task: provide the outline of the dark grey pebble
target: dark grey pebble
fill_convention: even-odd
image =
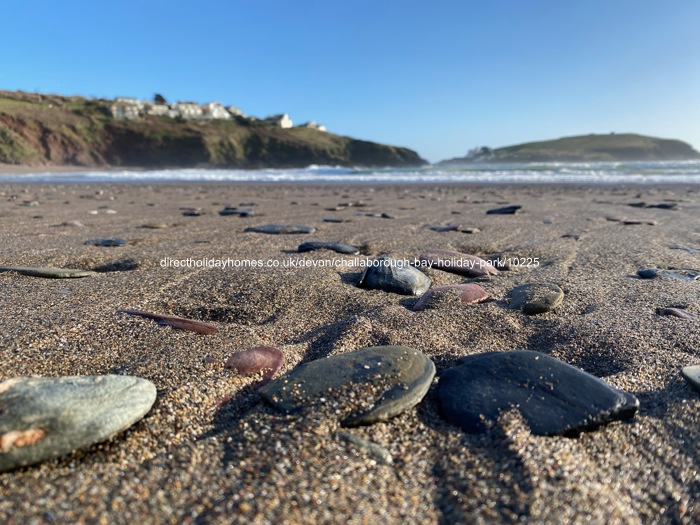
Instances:
[[[69,269],[62,268],[44,267],[7,266],[0,267],[0,272],[11,271],[15,271],[21,274],[30,276],[59,279],[64,278],[80,278],[95,275],[96,272],[87,270]]]
[[[119,238],[113,238],[111,239],[91,239],[84,242],[84,245],[91,245],[105,247],[117,247],[122,246],[126,244],[126,240]]]
[[[314,227],[302,225],[291,225],[269,224],[253,227],[249,227],[244,230],[246,232],[253,232],[269,234],[304,234],[313,233],[317,230]]]
[[[657,315],[672,316],[688,320],[692,320],[697,319],[695,315],[688,312],[681,308],[669,307],[664,308],[658,308],[656,311]]]
[[[60,456],[105,440],[126,429],[142,418],[150,409],[156,399],[156,389],[152,382],[132,376],[105,375],[101,376],[81,376],[54,378],[28,377],[17,377],[6,380],[0,384],[0,473]]]
[[[358,247],[340,243],[320,241],[309,241],[303,243],[298,246],[298,252],[305,252],[325,249],[334,251],[338,253],[354,255],[361,253]]]
[[[351,222],[347,219],[346,219],[338,217],[327,217],[322,220],[325,222],[334,223],[336,223]]]
[[[218,212],[222,216],[236,215],[240,217],[251,217],[255,215],[255,212],[252,210],[236,208],[237,207],[228,207],[228,206]]]
[[[553,283],[530,283],[514,288],[512,292],[511,308],[520,309],[527,315],[533,315],[547,312],[557,307],[563,300],[564,294],[560,287]]]
[[[205,212],[200,208],[181,208],[181,212],[183,216],[200,216],[205,214]]]
[[[640,279],[652,279],[657,277],[658,271],[655,269],[643,269],[637,271],[637,275],[638,275]]]
[[[401,261],[394,260],[387,256],[382,256],[372,261],[371,265],[366,268],[361,276],[358,286],[362,288],[381,290],[387,292],[405,295],[421,295],[431,287],[431,280],[421,271]]]
[[[340,417],[342,426],[353,426],[366,425],[389,419],[418,404],[428,391],[435,373],[434,363],[420,351],[404,346],[377,346],[320,359],[300,365],[286,375],[269,383],[260,390],[261,395],[276,408],[286,412],[296,412],[306,408],[320,410],[332,417]]]
[[[700,253],[700,248],[695,248],[687,247],[676,245],[672,246],[669,247],[673,249],[685,251],[692,254],[699,253]]]
[[[490,214],[515,214],[523,207],[520,205],[512,205],[508,206],[489,210],[485,213]]]
[[[614,421],[633,417],[639,406],[638,400],[632,395],[618,390],[602,380],[575,367],[542,353],[531,351],[510,351],[506,352],[490,352],[463,357],[459,360],[460,365],[447,370],[440,376],[438,391],[439,401],[446,419],[470,433],[486,432],[489,423],[496,422],[502,411],[517,408],[529,426],[532,433],[538,435],[562,435],[572,437]]]

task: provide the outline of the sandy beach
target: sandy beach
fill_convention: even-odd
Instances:
[[[681,367],[700,364],[700,320],[657,315],[657,308],[676,307],[700,317],[700,281],[667,278],[639,279],[638,269],[700,269],[700,186],[400,185],[155,184],[0,185],[0,265],[43,266],[96,270],[98,275],[81,279],[47,279],[0,272],[0,381],[17,376],[132,375],[148,379],[158,387],[154,408],[132,428],[108,441],[59,459],[0,474],[0,522],[9,524],[50,523],[250,523],[269,524],[372,523],[402,524],[513,523],[700,523],[700,394],[680,376]],[[639,399],[640,409],[633,419],[608,425],[575,438],[534,436],[515,410],[507,413],[488,433],[471,435],[441,418],[436,391],[441,373],[465,355],[519,349],[537,350],[587,371]],[[433,359],[438,374],[421,404],[387,421],[348,431],[389,450],[394,462],[387,466],[340,437],[340,423],[321,414],[285,415],[263,401],[257,390],[260,376],[243,376],[222,366],[232,353],[259,345],[275,346],[284,352],[283,375],[304,362],[372,346],[401,344],[417,349]],[[352,262],[383,255],[412,260],[428,249],[449,249],[486,258],[537,259],[538,265],[515,265],[495,277],[466,278],[436,269],[426,270],[434,285],[478,282],[493,299],[480,304],[411,311],[416,298],[357,287],[362,269]],[[565,293],[562,304],[549,313],[529,316],[509,307],[511,290],[520,284],[556,282]],[[132,308],[210,322],[220,330],[205,337],[118,312]],[[343,242],[361,248],[359,257],[324,251],[297,253],[297,245],[308,240]],[[312,234],[270,235],[243,231],[248,227],[271,223],[308,225],[317,228]],[[426,224],[455,224],[478,229],[478,233],[432,231]],[[218,215],[227,204],[255,211],[252,217]],[[98,238],[123,238],[125,246],[103,247],[83,244]],[[523,206],[516,215],[486,215],[487,210],[510,205]],[[202,208],[199,216],[183,216],[184,208]]]

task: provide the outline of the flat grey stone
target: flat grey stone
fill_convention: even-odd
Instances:
[[[700,390],[700,365],[693,365],[682,368],[682,375],[692,386],[698,390]]]
[[[150,409],[156,399],[156,388],[151,382],[144,379],[130,376],[105,375],[101,376],[78,376],[54,378],[30,377],[15,377],[0,383],[0,472],[7,471],[61,456],[75,450],[101,442],[126,429],[142,418]]]
[[[317,230],[314,227],[302,225],[289,225],[271,224],[261,225],[262,226],[249,227],[244,230],[246,232],[253,232],[269,234],[304,234],[313,233]]]
[[[286,412],[297,412],[305,408],[320,410],[332,417],[340,417],[342,426],[359,426],[386,420],[418,404],[428,391],[435,373],[434,363],[421,352],[405,346],[378,346],[316,360],[300,365],[285,376],[275,380],[260,389],[261,395],[276,408]]]
[[[430,288],[432,283],[428,276],[419,270],[403,262],[394,260],[387,256],[382,256],[372,261],[372,265],[367,267],[362,274],[358,286],[362,288],[381,290],[387,292],[405,295],[421,295]]]
[[[15,266],[0,266],[0,272],[11,271],[15,271],[21,274],[31,276],[49,278],[79,278],[91,276],[96,274],[96,272],[87,270],[69,269],[49,267],[37,267]]]
[[[543,313],[550,311],[559,305],[563,301],[564,293],[558,285],[551,283],[529,283],[514,288],[512,292],[511,308],[520,309],[527,315],[533,315]]]
[[[360,249],[354,246],[335,242],[317,241],[309,241],[298,245],[298,252],[304,252],[320,250],[325,250],[323,249],[331,250],[338,253],[345,254],[355,255],[360,253]]]
[[[659,276],[670,278],[693,281],[700,279],[700,272],[695,270],[684,269],[682,270],[666,270],[659,272]]]
[[[616,389],[602,380],[566,363],[542,353],[531,351],[511,351],[507,352],[490,352],[464,357],[459,360],[460,365],[446,370],[440,378],[438,390],[439,401],[446,419],[470,433],[480,433],[488,430],[488,424],[497,421],[502,412],[515,408],[519,410],[533,434],[575,436],[584,431],[592,430],[610,422],[633,417],[639,406],[638,400],[632,395]]]

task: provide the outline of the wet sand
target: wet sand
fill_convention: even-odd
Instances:
[[[0,380],[23,375],[131,374],[151,380],[159,390],[155,406],[143,420],[111,440],[63,458],[0,475],[0,523],[516,523],[697,523],[700,519],[700,395],[680,377],[681,367],[700,363],[700,321],[657,315],[656,308],[679,307],[700,316],[700,282],[671,279],[640,280],[635,273],[642,268],[700,269],[699,253],[679,248],[700,248],[700,186],[576,186],[179,184],[0,185],[0,265],[48,266],[97,270],[95,277],[59,281],[0,272]],[[636,417],[574,438],[533,436],[514,410],[485,435],[470,435],[441,419],[435,390],[441,373],[462,355],[515,349],[538,350],[581,368],[638,397],[641,405]],[[338,423],[317,414],[285,415],[264,403],[255,390],[260,377],[240,376],[222,366],[231,353],[258,345],[278,346],[286,356],[281,374],[303,362],[364,347],[397,343],[417,348],[433,359],[438,375],[422,404],[388,421],[349,431],[388,449],[394,464],[384,466],[340,436]],[[474,278],[494,299],[487,303],[412,312],[416,298],[357,288],[361,269],[351,261],[384,254],[412,260],[427,249],[450,249],[481,256],[538,260],[538,266],[517,266],[493,279]],[[508,307],[512,288],[530,282],[555,282],[565,291],[564,303],[552,312],[530,317]],[[150,320],[118,313],[120,309],[139,309],[214,323],[220,331],[206,336],[159,326]],[[361,257],[324,252],[296,253],[297,245],[311,239],[355,244]],[[244,232],[244,228],[269,223],[314,225],[318,232],[306,235],[270,235]],[[254,217],[218,216],[220,208],[254,202]],[[480,229],[480,233],[434,232],[423,225],[452,223]],[[433,286],[465,282],[460,276],[430,268]],[[87,239],[123,237],[125,247],[84,246]],[[517,215],[486,215],[487,210],[513,204],[523,205]],[[678,209],[631,207],[637,202],[676,204]],[[612,216],[657,223],[629,225],[605,219]],[[366,206],[327,211],[341,203],[362,201]],[[182,216],[184,207],[203,208],[204,216]],[[393,219],[358,215],[368,211],[389,214]],[[322,222],[325,217],[343,217],[350,222]],[[167,226],[161,229],[142,228],[156,222]],[[176,267],[166,260],[193,261]],[[60,225],[79,220],[85,227]],[[298,263],[319,260],[316,268]]]

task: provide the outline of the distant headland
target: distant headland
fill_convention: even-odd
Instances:
[[[311,122],[295,126],[286,113],[262,119],[246,116],[239,108],[218,103],[168,102],[159,93],[148,102],[125,96],[113,100],[0,90],[0,163],[21,166],[131,167],[150,168],[298,168],[314,164],[371,167],[408,167],[428,164],[415,152],[406,148],[379,144],[329,133],[324,126]]]
[[[621,134],[611,133],[609,134],[593,134],[560,138],[553,140],[527,143],[495,149],[484,147],[475,148],[464,157],[441,161],[438,165],[443,166],[458,165],[479,162],[581,162],[691,160],[700,159],[700,154],[688,144],[679,140],[658,138],[629,133]]]

